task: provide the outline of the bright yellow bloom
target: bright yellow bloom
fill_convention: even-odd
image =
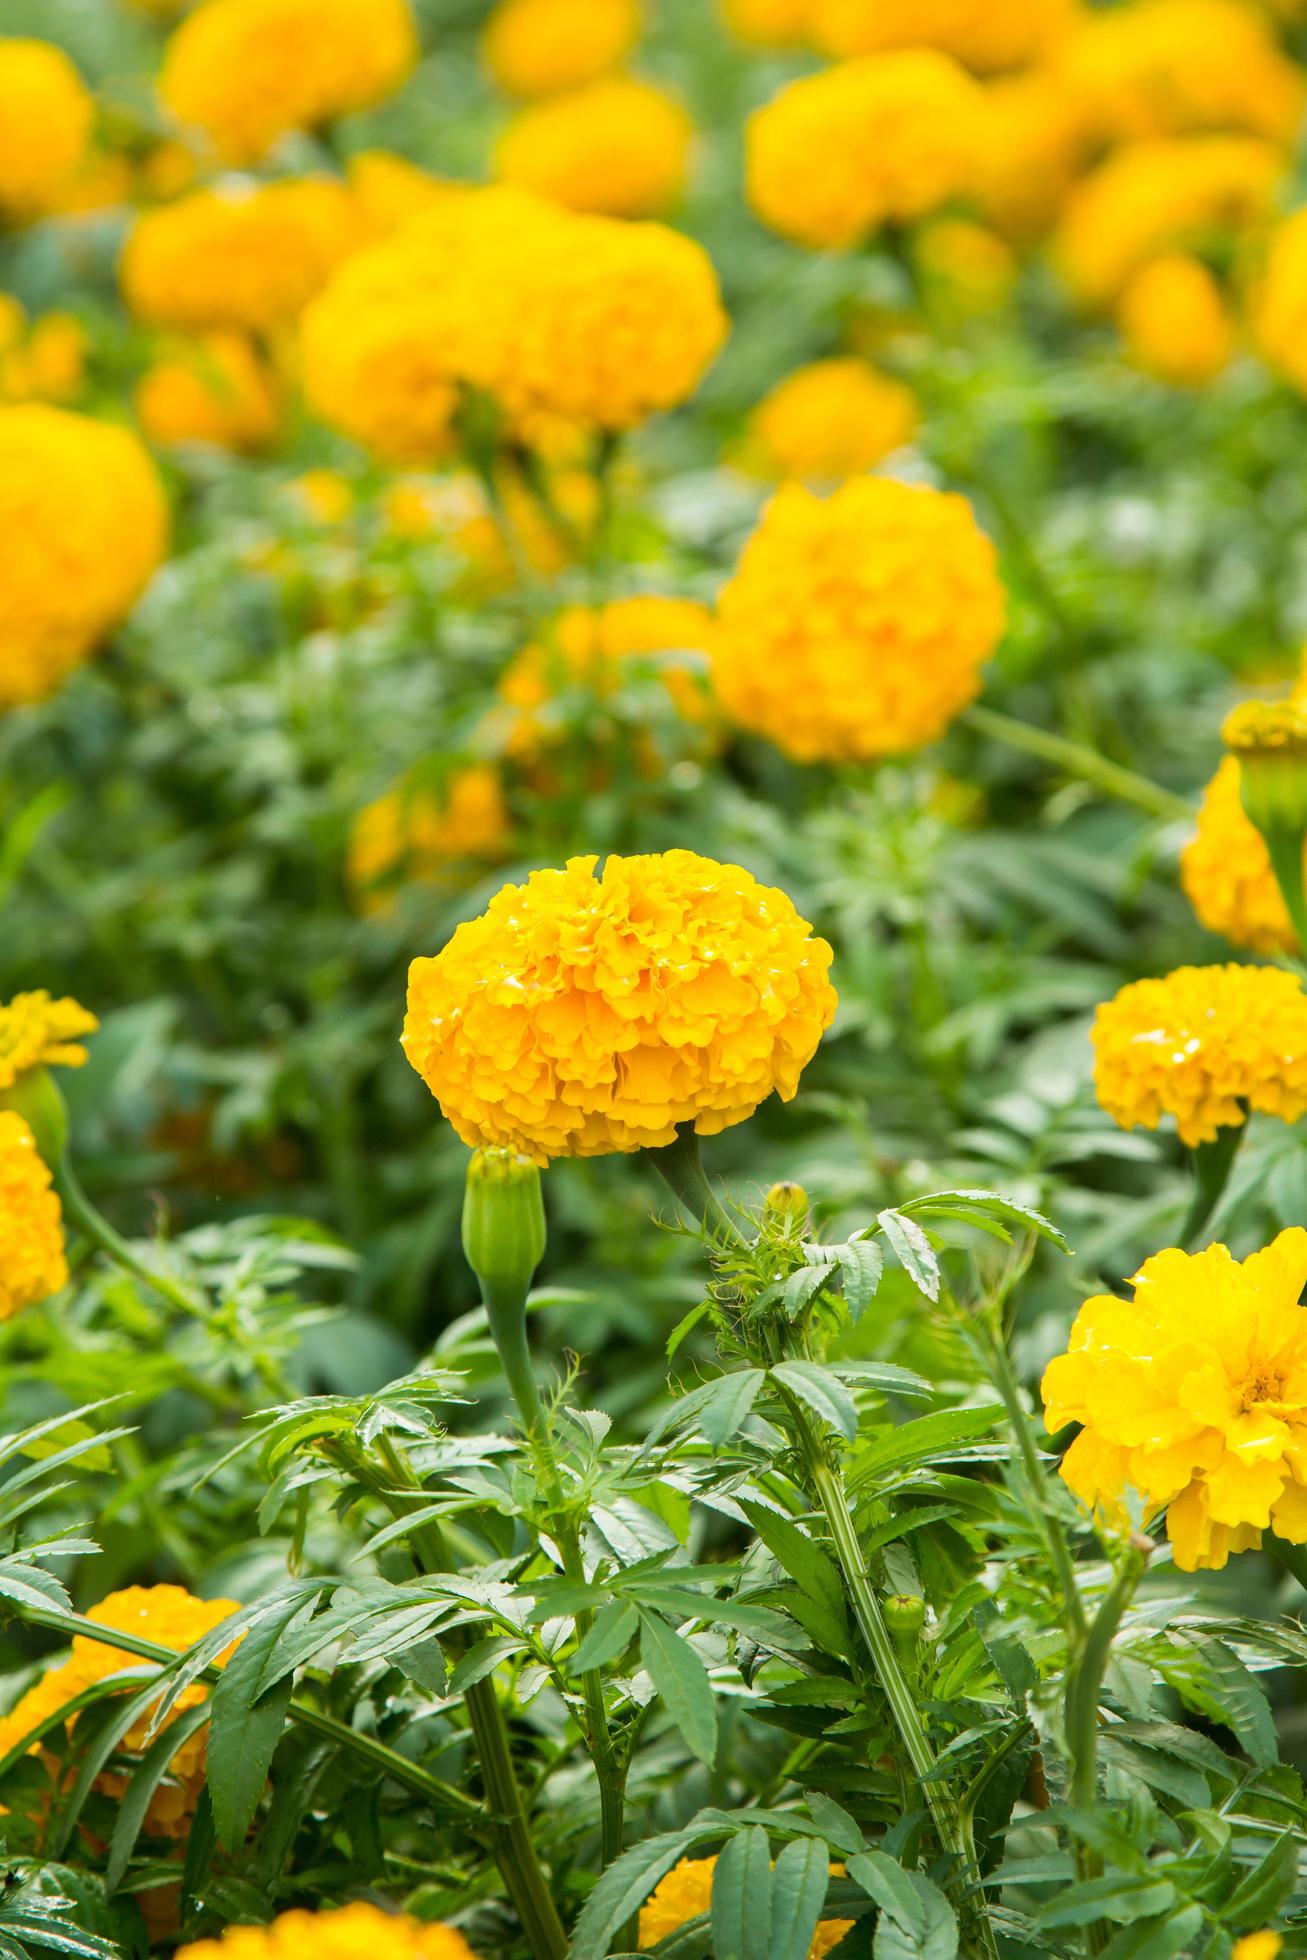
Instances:
[[[1271,237],[1265,269],[1255,301],[1254,328],[1257,342],[1266,359],[1300,391],[1307,394],[1307,210],[1300,211],[1278,224]]]
[[[254,452],[267,446],[277,435],[281,422],[281,400],[274,375],[247,337],[230,331],[214,331],[168,352],[155,362],[138,384],[135,397],[137,412],[146,435],[157,445],[200,443],[228,450]]]
[[[541,414],[608,431],[627,428],[689,396],[724,339],[727,327],[711,262],[694,241],[657,223],[632,224],[566,210],[511,185],[459,194],[354,257],[305,315],[303,341],[305,386],[311,404],[324,418],[386,456],[413,460],[439,455],[447,445],[462,386],[494,394],[511,426],[520,430]]]
[[[0,1109],[0,1322],[56,1293],[68,1280],[60,1202],[52,1187],[51,1172],[39,1156],[34,1135],[24,1118],[11,1110]]]
[[[710,1912],[713,1875],[717,1860],[715,1856],[695,1859],[683,1858],[661,1880],[639,1913],[638,1944],[641,1950],[650,1949],[689,1920]],[[822,1960],[853,1926],[853,1920],[832,1919],[820,1922],[809,1948],[808,1960]],[[844,1866],[832,1863],[830,1870],[832,1876],[843,1876]]]
[[[1279,969],[1228,965],[1180,968],[1165,977],[1132,982],[1097,1010],[1093,1031],[1096,1094],[1101,1105],[1123,1128],[1157,1127],[1164,1113],[1174,1116],[1181,1141],[1192,1147],[1215,1140],[1219,1128],[1241,1126],[1246,1119],[1244,1104],[1294,1123],[1307,1107],[1307,1000],[1297,976]]]
[[[303,473],[288,486],[298,503],[314,522],[329,527],[344,523],[354,510],[355,494],[352,484],[340,472],[326,468],[317,468]]]
[[[497,175],[575,210],[628,218],[655,216],[679,200],[685,186],[694,127],[684,108],[660,87],[617,75],[520,110],[502,138],[496,151]]]
[[[1197,132],[1244,132],[1288,145],[1307,101],[1304,75],[1279,47],[1266,22],[1239,0],[1137,0],[1120,9],[1086,9],[1058,53],[1061,71],[1080,94],[1093,123],[1102,134],[1115,139],[1180,135]]]
[[[39,39],[0,39],[0,223],[33,219],[55,208],[75,176],[89,147],[94,117],[93,100],[69,58],[58,48]]]
[[[548,706],[561,686],[583,683],[602,695],[621,683],[623,669],[640,662],[655,664],[673,702],[685,719],[701,724],[706,717],[707,699],[691,668],[669,656],[706,652],[714,628],[710,609],[693,601],[642,594],[598,607],[571,606],[552,622],[546,644],[531,643],[520,650],[501,677],[498,690],[501,701],[513,711],[504,739],[508,754],[518,757],[534,755],[548,739]]]
[[[411,218],[447,199],[451,194],[464,188],[432,174],[397,154],[382,150],[369,150],[352,155],[346,164],[349,189],[359,210],[369,237],[386,237]]]
[[[119,269],[124,297],[134,313],[153,324],[189,330],[228,326],[261,333],[293,319],[365,236],[362,218],[345,187],[324,176],[200,190],[139,217],[129,234]]]
[[[1298,951],[1298,944],[1263,837],[1245,813],[1242,800],[1240,763],[1227,755],[1207,789],[1199,811],[1196,833],[1181,850],[1181,884],[1200,922],[1235,945],[1264,953]]]
[[[774,1090],[789,1101],[834,1012],[837,999],[827,977],[832,955],[782,892],[760,886],[746,871],[679,849],[659,855],[608,858],[596,877],[597,857],[574,857],[564,870],[536,871],[523,886],[505,886],[480,918],[460,925],[439,956],[412,962],[403,1046],[455,1129],[468,1145],[507,1145],[543,1163],[554,1157],[626,1152],[671,1143],[681,1123],[712,1135],[746,1119]]]
[[[34,1069],[53,1066],[82,1067],[89,1057],[81,1038],[98,1030],[99,1019],[70,997],[56,999],[44,990],[16,994],[8,1003],[0,1003],[0,1092],[10,1088],[24,1074]]]
[[[488,21],[482,44],[483,57],[496,82],[511,95],[526,98],[542,97],[581,87],[618,67],[634,46],[642,26],[640,0],[500,0]]]
[[[90,342],[86,329],[74,315],[53,310],[34,321],[22,346],[12,347],[0,361],[0,401],[39,401],[63,405],[75,399],[84,389]]]
[[[1298,1302],[1307,1274],[1307,1231],[1292,1227],[1265,1249],[1238,1263],[1219,1243],[1194,1256],[1168,1249],[1149,1259],[1134,1278],[1132,1303],[1100,1295],[1083,1303],[1071,1333],[1069,1351],[1049,1364],[1041,1389],[1050,1432],[1076,1421],[1084,1426],[1062,1462],[1062,1476],[1080,1498],[1117,1524],[1125,1523],[1127,1491],[1136,1492],[1150,1515],[1168,1506],[1167,1531],[1180,1569],[1223,1568],[1230,1554],[1257,1546],[1269,1526],[1292,1544],[1307,1541],[1307,1311]]]
[[[1218,136],[1147,140],[1122,146],[1073,190],[1054,243],[1059,267],[1077,299],[1087,308],[1111,305],[1133,272],[1163,252],[1203,245],[1210,241],[1233,242],[1270,221],[1285,167],[1283,154],[1271,145],[1252,138]]]
[[[733,35],[748,46],[767,49],[795,46],[802,43],[807,36],[812,0],[719,0],[720,10],[726,25]]]
[[[1282,1936],[1270,1929],[1242,1937],[1234,1943],[1232,1960],[1277,1960],[1283,1946]]]
[[[983,142],[984,92],[949,56],[921,48],[853,60],[791,83],[750,118],[747,135],[747,191],[754,210],[772,229],[815,249],[853,247],[890,220],[914,220],[969,189]]]
[[[1041,69],[993,81],[986,89],[987,115],[985,137],[979,156],[975,195],[983,213],[1005,236],[1022,245],[1042,236],[1057,218],[1088,148],[1086,122],[1078,96],[1055,72]]]
[[[1234,325],[1224,294],[1214,275],[1202,261],[1186,254],[1171,253],[1150,261],[1130,278],[1118,302],[1117,316],[1131,361],[1143,371],[1176,386],[1202,388],[1226,369],[1234,350]]]
[[[864,473],[911,439],[918,421],[918,404],[911,388],[856,358],[837,358],[800,368],[780,382],[751,414],[746,437],[746,458],[761,475],[832,481]]]
[[[176,1960],[476,1960],[462,1935],[454,1928],[401,1915],[393,1915],[363,1901],[320,1912],[294,1911],[281,1915],[267,1927],[230,1926],[217,1938],[183,1946]]]
[[[993,549],[964,498],[884,479],[860,477],[824,501],[797,484],[784,485],[773,498],[720,597],[711,678],[727,714],[740,726],[761,734],[799,761],[867,759],[910,751],[936,738],[979,691],[981,669],[1002,635],[1006,603]]]
[[[474,764],[454,771],[439,789],[419,779],[398,785],[360,812],[353,825],[346,864],[346,881],[365,911],[386,910],[392,888],[399,883],[422,882],[451,885],[461,864],[492,862],[505,856],[512,827],[498,770],[489,764]]]
[[[42,404],[0,407],[0,683],[0,709],[48,695],[129,611],[165,554],[168,531],[168,508],[154,465],[135,437],[121,428]]]
[[[205,0],[170,36],[159,77],[160,100],[180,124],[203,131],[225,163],[246,164],[259,160],[286,131],[310,129],[384,99],[404,81],[418,57],[417,37],[408,0]]]
[[[1048,52],[1073,16],[1076,0],[809,0],[811,38],[822,51],[839,59],[912,47],[937,48],[978,72],[988,73],[1026,65]]]

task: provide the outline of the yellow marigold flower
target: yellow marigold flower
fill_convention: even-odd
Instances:
[[[360,215],[345,187],[325,177],[202,189],[136,219],[121,259],[120,280],[127,305],[141,318],[154,324],[189,330],[228,326],[261,333],[293,319],[365,236]]]
[[[855,357],[824,360],[799,369],[778,384],[752,414],[746,437],[746,457],[762,475],[813,480],[837,480],[864,473],[912,438],[920,415],[913,390]]]
[[[64,1285],[68,1279],[60,1202],[52,1187],[51,1173],[38,1154],[35,1138],[25,1119],[14,1111],[0,1109],[0,1322],[45,1299]]]
[[[811,38],[822,51],[839,59],[913,47],[930,47],[942,50],[975,71],[987,73],[1023,66],[1045,55],[1072,19],[1077,0],[956,0],[809,0]]]
[[[695,1859],[683,1858],[661,1880],[639,1913],[638,1942],[640,1950],[650,1949],[689,1920],[709,1912],[716,1856]],[[820,1922],[809,1948],[808,1960],[823,1960],[856,1922],[846,1919],[831,1919]],[[839,1864],[831,1864],[831,1876],[842,1876],[845,1868]]]
[[[346,166],[349,189],[360,212],[369,236],[382,237],[391,234],[410,218],[437,205],[462,188],[427,171],[396,154],[381,150],[371,150],[351,155]]]
[[[519,651],[502,676],[498,688],[500,699],[513,712],[504,739],[508,754],[520,757],[535,754],[547,737],[547,708],[560,685],[583,682],[602,695],[620,683],[624,667],[642,659],[658,662],[659,675],[680,715],[700,725],[706,718],[707,699],[690,668],[666,656],[706,651],[714,628],[710,609],[693,601],[642,594],[598,607],[569,607],[552,622],[546,644],[530,643]]]
[[[1138,267],[1165,252],[1217,241],[1235,240],[1270,221],[1285,166],[1281,151],[1254,138],[1217,136],[1150,140],[1124,145],[1081,182],[1072,193],[1055,239],[1055,257],[1075,297],[1088,308],[1109,306]]]
[[[246,335],[216,330],[167,353],[153,364],[136,388],[136,410],[146,435],[157,445],[200,443],[228,450],[256,452],[274,440],[281,425],[281,401],[275,378]]]
[[[642,27],[640,0],[500,0],[489,20],[482,42],[482,53],[493,78],[508,93],[521,98],[542,97],[581,87],[618,67],[634,47]]]
[[[492,862],[505,856],[512,827],[498,770],[489,764],[476,764],[455,770],[439,789],[416,779],[400,784],[362,810],[353,824],[346,864],[346,882],[365,910],[386,909],[390,887],[403,882],[454,883],[457,868],[470,862]]]
[[[176,1960],[476,1960],[462,1935],[454,1928],[401,1915],[393,1915],[365,1902],[358,1902],[321,1912],[293,1911],[282,1915],[266,1927],[232,1926],[217,1938],[181,1947]]]
[[[1282,1936],[1270,1929],[1242,1937],[1234,1943],[1232,1960],[1276,1960],[1282,1950],[1283,1942]]]
[[[23,345],[11,348],[0,362],[0,399],[11,401],[43,401],[59,404],[70,402],[83,391],[90,340],[84,325],[71,314],[56,311],[45,314],[33,323]]]
[[[457,195],[354,257],[307,312],[303,332],[305,386],[310,402],[325,419],[387,456],[410,460],[442,453],[464,384],[493,394],[514,428],[543,413],[593,428],[622,430],[688,397],[723,341],[727,326],[711,261],[694,241],[661,225],[570,212],[513,185]]]
[[[812,0],[718,0],[725,25],[737,39],[749,46],[765,49],[789,47],[801,44],[807,38]]]
[[[53,1066],[82,1067],[89,1057],[81,1038],[98,1030],[99,1020],[70,996],[56,999],[43,989],[14,996],[8,1003],[0,1003],[0,1092],[10,1088],[22,1075],[34,1069]]]
[[[1118,139],[1221,131],[1245,132],[1288,145],[1307,101],[1307,84],[1300,69],[1281,50],[1263,18],[1239,0],[1138,0],[1123,9],[1085,10],[1057,54],[1061,71],[1080,93],[1093,123],[1104,135]]]
[[[1203,388],[1225,370],[1234,352],[1234,323],[1220,285],[1203,261],[1186,254],[1171,252],[1149,262],[1130,278],[1118,302],[1117,317],[1130,359],[1141,370],[1175,386]]]
[[[747,134],[747,190],[753,208],[770,228],[815,249],[853,247],[888,221],[917,219],[965,191],[971,183],[981,145],[985,102],[983,92],[949,56],[918,47],[901,53],[867,56],[793,82],[750,118]]]
[[[72,181],[89,147],[94,117],[94,102],[72,63],[58,47],[39,39],[0,38],[0,222],[29,220],[54,209]]]
[[[626,218],[651,217],[677,202],[684,190],[694,126],[684,108],[662,89],[628,77],[614,76],[520,110],[500,141],[496,153],[497,175],[576,210]]]
[[[990,228],[965,217],[939,217],[922,226],[913,241],[913,255],[917,270],[934,308],[941,316],[965,319],[996,312],[1009,302],[1020,271],[1012,248]]]
[[[1055,221],[1084,159],[1089,140],[1086,121],[1078,95],[1054,71],[1039,69],[993,81],[986,89],[986,135],[979,154],[974,193],[981,210],[1003,235],[1021,245],[1041,237]]]
[[[1163,978],[1134,981],[1097,1010],[1093,1031],[1096,1094],[1101,1105],[1123,1128],[1157,1127],[1164,1113],[1174,1115],[1181,1140],[1191,1147],[1215,1140],[1219,1128],[1240,1126],[1246,1119],[1244,1104],[1294,1123],[1307,1107],[1307,999],[1296,976],[1274,968],[1229,966],[1183,967]]]
[[[795,484],[781,486],[719,599],[712,673],[714,687],[728,715],[740,726],[763,735],[799,761],[867,759],[910,751],[936,738],[979,690],[980,671],[1002,634],[1006,604],[993,547],[962,497],[880,478],[853,479],[826,501]]]
[[[161,102],[181,124],[204,131],[223,160],[237,165],[258,161],[286,131],[312,129],[343,114],[371,106],[396,90],[414,66],[419,51],[409,0],[205,0],[170,36],[158,80]]]
[[[45,696],[125,617],[165,554],[168,530],[167,506],[156,469],[134,435],[110,424],[44,405],[0,407],[0,641],[0,709]]]
[[[760,886],[746,871],[679,849],[659,855],[608,858],[597,878],[595,857],[574,857],[563,870],[536,871],[523,886],[505,886],[480,918],[460,925],[440,954],[411,963],[403,1046],[457,1132],[470,1146],[506,1145],[536,1159],[624,1152],[671,1143],[681,1123],[711,1135],[746,1119],[774,1091],[789,1100],[833,1015],[837,999],[827,977],[832,955],[782,892]]]
[[[1271,236],[1265,269],[1254,300],[1254,332],[1264,357],[1300,391],[1307,393],[1307,210],[1302,210],[1278,224]]]
[[[294,480],[289,487],[299,504],[316,523],[330,527],[343,523],[352,513],[355,503],[355,492],[347,478],[337,471],[325,468],[318,468],[306,472]]]
[[[1168,1249],[1147,1260],[1135,1278],[1133,1302],[1099,1295],[1083,1303],[1070,1335],[1069,1351],[1049,1364],[1041,1388],[1051,1432],[1077,1421],[1084,1427],[1062,1462],[1062,1476],[1081,1499],[1115,1521],[1124,1522],[1126,1491],[1136,1491],[1151,1515],[1167,1507],[1167,1531],[1180,1569],[1223,1568],[1230,1553],[1256,1547],[1268,1526],[1292,1544],[1307,1541],[1307,1485],[1300,1480],[1307,1434],[1307,1311],[1298,1302],[1307,1274],[1307,1230],[1284,1230],[1270,1246],[1239,1263],[1219,1243],[1194,1256]]]
[[[1181,884],[1201,924],[1237,945],[1262,953],[1299,950],[1263,836],[1246,815],[1242,802],[1240,766],[1236,756],[1226,756],[1204,794],[1195,834],[1181,850]]]

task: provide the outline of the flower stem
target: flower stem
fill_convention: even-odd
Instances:
[[[1098,1764],[1099,1698],[1115,1635],[1147,1565],[1146,1541],[1131,1540],[1080,1649],[1069,1665],[1064,1700],[1064,1726],[1072,1765],[1071,1800],[1078,1809],[1092,1809],[1098,1798]],[[1078,1841],[1076,1851],[1077,1872],[1082,1882],[1102,1874],[1102,1855]],[[1089,1953],[1100,1953],[1107,1943],[1108,1931],[1101,1921],[1085,1929]]]
[[[1195,1182],[1193,1198],[1180,1236],[1180,1246],[1186,1250],[1192,1247],[1213,1214],[1225,1188],[1235,1159],[1246,1132],[1246,1123],[1221,1127],[1214,1142],[1199,1145],[1191,1155]]]
[[[1193,821],[1196,812],[1190,801],[1107,759],[1088,746],[979,704],[973,704],[958,719],[978,733],[1044,760],[1070,776],[1094,785],[1106,794],[1167,821]]]
[[[148,1264],[114,1229],[86,1195],[68,1157],[65,1153],[55,1174],[55,1183],[67,1218],[88,1239],[124,1270],[142,1282],[171,1304],[192,1317],[207,1321],[208,1315],[203,1300],[183,1284]]]
[[[646,1150],[645,1154],[683,1208],[712,1237],[726,1243],[742,1243],[742,1235],[710,1187],[703,1167],[698,1137],[689,1123],[678,1128],[675,1142]]]

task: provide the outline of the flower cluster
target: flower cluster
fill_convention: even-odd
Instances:
[[[712,1856],[698,1859],[682,1858],[663,1878],[639,1913],[638,1941],[640,1950],[650,1949],[687,1922],[710,1911],[713,1879],[717,1858]],[[823,1960],[851,1929],[855,1922],[847,1919],[831,1919],[820,1922],[810,1945],[807,1960]],[[842,1875],[844,1867],[835,1863],[830,1869],[832,1877]]]
[[[1234,349],[1234,325],[1227,301],[1215,276],[1201,260],[1183,253],[1168,253],[1151,260],[1131,277],[1121,295],[1116,314],[1132,362],[1143,371],[1175,386],[1202,387],[1214,380],[1228,364]]]
[[[264,332],[294,319],[362,240],[362,220],[346,188],[325,176],[202,189],[142,215],[135,221],[121,259],[120,278],[124,297],[135,314],[154,324],[190,330],[225,327]]]
[[[129,431],[48,405],[27,404],[0,408],[0,628],[0,710],[49,694],[128,612],[165,554],[169,519],[162,487],[148,455]]]
[[[834,1013],[836,998],[827,976],[832,954],[780,891],[760,886],[746,871],[680,849],[659,856],[609,857],[596,877],[597,858],[577,858],[501,891],[480,918],[460,925],[440,954],[411,963],[404,1049],[460,1136],[472,1146],[507,1145],[536,1159],[624,1152],[671,1143],[681,1123],[711,1135],[744,1120],[774,1091],[789,1100]]]
[[[246,164],[259,160],[285,132],[312,128],[383,99],[403,82],[417,58],[416,32],[408,0],[204,0],[170,36],[159,78],[160,99],[179,123],[205,133],[224,162]]]
[[[1096,1096],[1103,1107],[1123,1128],[1157,1127],[1164,1113],[1174,1115],[1181,1140],[1191,1146],[1213,1141],[1219,1129],[1243,1124],[1247,1106],[1294,1122],[1307,1108],[1307,1000],[1297,976],[1278,969],[1231,966],[1183,967],[1164,977],[1133,982],[1097,1010],[1093,1031]]]
[[[1084,1426],[1062,1462],[1062,1476],[1083,1501],[1120,1526],[1126,1522],[1131,1491],[1152,1515],[1167,1506],[1167,1531],[1180,1569],[1222,1568],[1231,1553],[1258,1546],[1268,1527],[1293,1544],[1307,1538],[1307,1312],[1299,1301],[1307,1274],[1307,1231],[1294,1227],[1241,1263],[1219,1243],[1194,1256],[1168,1249],[1147,1260],[1134,1279],[1132,1302],[1101,1295],[1085,1301],[1072,1328],[1068,1352],[1051,1362],[1041,1384],[1049,1430],[1075,1422]]]
[[[495,81],[508,93],[521,98],[538,98],[578,88],[616,69],[632,49],[641,31],[640,0],[500,0],[489,20],[482,42],[482,54]]]
[[[1075,0],[934,0],[809,0],[809,31],[814,42],[825,53],[842,58],[911,47],[930,47],[943,51],[977,72],[989,73],[1024,66],[1046,55],[1073,16]]]
[[[1263,837],[1246,814],[1242,799],[1240,763],[1235,756],[1226,756],[1203,796],[1195,833],[1180,852],[1181,884],[1200,922],[1235,945],[1264,953],[1298,951],[1298,943]]]
[[[1307,393],[1307,211],[1299,211],[1279,224],[1272,235],[1255,308],[1255,332],[1261,352],[1299,390]]]
[[[520,757],[534,754],[547,739],[548,705],[561,688],[580,681],[601,695],[620,683],[623,669],[640,660],[657,663],[658,674],[679,713],[688,721],[702,723],[707,710],[707,702],[691,667],[668,656],[706,652],[714,626],[709,609],[693,601],[642,594],[594,608],[578,606],[567,609],[551,625],[545,645],[534,642],[522,648],[502,675],[498,691],[503,704],[513,711],[502,740],[509,755]]]
[[[363,910],[385,910],[393,885],[409,881],[438,882],[447,880],[457,867],[470,861],[493,861],[505,854],[511,826],[498,770],[488,764],[474,764],[455,770],[439,790],[419,782],[397,785],[360,812],[353,825],[346,864],[346,879]]]
[[[249,339],[240,333],[216,330],[167,351],[154,362],[138,384],[135,397],[137,413],[145,434],[156,444],[201,443],[232,451],[258,451],[276,438],[281,422],[281,400],[274,376]]]
[[[864,473],[910,439],[918,421],[918,405],[910,388],[855,358],[832,358],[803,367],[784,379],[755,409],[748,424],[746,457],[759,473],[774,477],[833,481]]]
[[[533,105],[520,111],[497,146],[498,175],[574,210],[628,218],[653,216],[677,202],[684,189],[694,125],[681,105],[661,88],[618,75]]]
[[[52,1187],[51,1173],[38,1154],[35,1138],[26,1121],[14,1111],[0,1108],[0,1322],[49,1297],[68,1281],[60,1202]]]
[[[0,39],[0,222],[31,219],[56,208],[83,161],[90,142],[94,116],[94,102],[72,63],[60,49],[45,41],[30,39]]]
[[[963,192],[972,182],[983,141],[985,100],[983,92],[951,58],[930,49],[917,49],[853,60],[791,83],[749,120],[747,142],[747,192],[757,214],[776,231],[814,249],[853,247],[890,220],[915,220]]]
[[[353,258],[307,312],[303,337],[305,383],[311,403],[324,418],[388,456],[414,457],[441,453],[464,385],[492,394],[514,427],[542,414],[609,431],[627,428],[690,395],[724,339],[727,325],[711,263],[694,241],[661,225],[574,213],[512,185],[457,194]]]
[[[0,1093],[12,1087],[23,1075],[34,1069],[53,1066],[80,1067],[89,1059],[81,1038],[98,1030],[99,1020],[70,996],[55,1000],[45,989],[16,995],[9,1002],[0,1004]]]
[[[456,1928],[390,1913],[361,1901],[323,1912],[293,1911],[283,1914],[266,1927],[232,1925],[220,1937],[186,1945],[178,1951],[177,1960],[475,1960],[472,1951]]]
[[[1083,105],[1073,89],[1053,71],[1041,69],[996,80],[986,90],[986,136],[978,160],[975,193],[982,211],[1005,236],[1020,244],[1042,237],[1054,224],[1083,162],[1088,144]]]
[[[826,501],[797,485],[784,485],[773,498],[719,600],[712,673],[715,690],[729,716],[801,761],[866,759],[908,751],[936,738],[978,691],[980,671],[1002,634],[1006,603],[993,549],[963,498],[875,478],[853,479]]]

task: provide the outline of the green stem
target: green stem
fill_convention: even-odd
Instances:
[[[1247,1127],[1245,1123],[1220,1128],[1215,1141],[1197,1146],[1192,1157],[1195,1185],[1192,1201],[1180,1235],[1180,1246],[1185,1249],[1192,1248],[1215,1210],[1224,1190]]]
[[[180,1282],[148,1265],[115,1230],[86,1195],[74,1171],[69,1157],[65,1154],[60,1163],[55,1180],[66,1217],[87,1238],[123,1269],[186,1314],[207,1322],[208,1314],[203,1300]]]
[[[712,1191],[703,1168],[698,1137],[689,1123],[678,1128],[676,1139],[672,1144],[649,1149],[644,1153],[682,1206],[711,1237],[728,1244],[743,1243],[742,1234]]]
[[[1296,826],[1276,824],[1258,827],[1266,845],[1274,873],[1302,953],[1307,956],[1307,898],[1304,893],[1304,845],[1302,829]]]
[[[1064,1699],[1064,1725],[1072,1767],[1070,1788],[1072,1804],[1081,1810],[1092,1809],[1098,1798],[1098,1744],[1100,1695],[1113,1641],[1146,1567],[1146,1553],[1133,1541],[1127,1548],[1112,1583],[1090,1625],[1082,1647],[1069,1666]],[[1077,1873],[1082,1882],[1102,1875],[1102,1855],[1079,1841],[1076,1850]],[[1101,1953],[1109,1935],[1103,1921],[1086,1928],[1088,1952]]]
[[[1188,800],[1111,761],[1092,748],[980,704],[972,704],[959,719],[980,734],[1045,761],[1072,777],[1090,783],[1106,794],[1167,821],[1193,821],[1196,810]]]

